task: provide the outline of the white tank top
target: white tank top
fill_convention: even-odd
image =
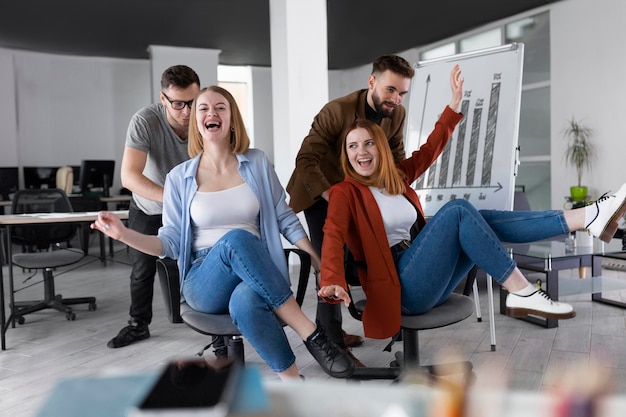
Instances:
[[[229,189],[213,192],[196,192],[190,205],[190,214],[194,237],[193,250],[195,251],[213,246],[227,232],[234,229],[242,229],[248,231],[260,238],[259,225],[259,218],[260,208],[258,200],[248,185],[245,183]]]
[[[404,240],[410,240],[410,229],[417,219],[417,213],[413,205],[402,194],[396,195],[390,195],[380,189],[369,186],[370,189],[378,205],[382,216],[385,229],[390,247]]]

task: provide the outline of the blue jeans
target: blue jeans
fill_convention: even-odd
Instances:
[[[511,275],[516,265],[501,242],[524,243],[545,239],[570,232],[562,211],[553,210],[545,211],[518,211],[478,210],[464,199],[457,199],[447,203],[430,219],[424,228],[417,236],[409,248],[394,257],[401,284],[402,313],[415,315],[424,313],[448,299],[452,292],[465,277],[475,263],[501,284]]]
[[[283,372],[293,365],[295,358],[284,331],[282,323],[273,311],[289,301],[292,294],[289,284],[274,264],[266,248],[256,236],[244,230],[232,230],[223,236],[213,247],[196,252],[183,286],[183,295],[189,306],[198,311],[209,313],[229,313],[242,334],[274,372]]]

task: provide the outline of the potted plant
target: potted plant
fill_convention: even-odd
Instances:
[[[565,154],[566,163],[575,167],[577,175],[577,186],[570,187],[570,194],[573,202],[581,202],[586,200],[587,196],[587,186],[582,185],[582,175],[585,168],[591,169],[591,163],[595,156],[595,148],[592,139],[592,129],[579,123],[573,116],[563,133],[568,142]]]

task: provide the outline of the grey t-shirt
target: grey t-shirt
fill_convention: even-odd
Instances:
[[[160,186],[164,185],[166,174],[175,166],[189,158],[187,151],[187,141],[180,138],[171,127],[167,119],[164,106],[159,103],[142,108],[131,118],[127,132],[125,146],[133,148],[148,154],[143,174],[152,181]],[[147,199],[133,192],[133,200],[142,211],[149,215],[162,214],[162,203]]]

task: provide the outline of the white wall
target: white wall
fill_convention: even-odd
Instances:
[[[17,143],[16,108],[16,86],[14,82],[15,76],[13,61],[14,53],[10,50],[0,49],[0,78],[6,82],[0,83],[0,95],[3,99],[0,102],[0,166],[15,166],[15,163],[18,159]]]
[[[594,138],[599,156],[591,172],[583,173],[583,182],[590,187],[590,195],[595,198],[609,190],[616,191],[625,180],[624,159],[626,152],[626,133],[620,124],[624,119],[624,69],[626,65],[624,46],[626,39],[626,3],[622,0],[568,0],[555,3],[550,10],[551,44],[551,148],[552,159],[551,174],[552,179],[551,190],[553,208],[562,208],[565,195],[569,195],[569,186],[576,184],[576,174],[573,168],[566,168],[562,157],[566,143],[562,137],[562,131],[567,121],[574,115],[594,130]]]
[[[0,62],[5,62],[9,57],[13,60],[14,83],[7,83],[15,88],[16,96],[13,106],[8,106],[8,115],[14,109],[15,122],[2,126],[3,147],[10,149],[15,146],[17,150],[10,160],[3,157],[3,164],[14,166],[46,166],[79,165],[82,159],[113,159],[117,161],[114,189],[120,189],[119,169],[127,126],[132,114],[150,101],[149,61],[139,60],[65,56],[30,52],[0,50]],[[6,114],[3,108],[0,113]]]

